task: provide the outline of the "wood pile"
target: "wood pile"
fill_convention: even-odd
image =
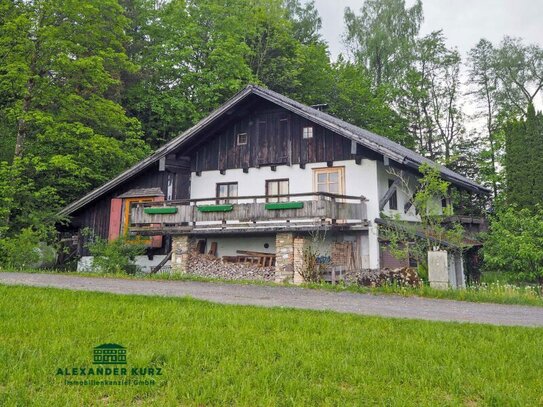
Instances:
[[[236,280],[258,280],[273,281],[275,276],[275,266],[259,266],[258,264],[231,262],[225,261],[215,256],[207,254],[198,254],[194,253],[189,260],[189,274],[198,275],[198,276]]]
[[[354,279],[358,285],[372,287],[378,287],[388,285],[395,285],[407,287],[418,287],[422,285],[422,281],[418,275],[416,269],[408,267],[404,267],[400,268],[390,270],[386,268],[378,271],[363,270],[355,274],[350,276],[350,280]]]
[[[224,262],[237,263],[247,263],[252,265],[256,265],[260,267],[275,266],[275,254],[271,253],[259,252],[251,251],[237,250],[238,256],[223,256],[222,258]]]

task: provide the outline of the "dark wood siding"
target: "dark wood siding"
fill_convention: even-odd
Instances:
[[[113,191],[99,199],[73,215],[71,224],[73,228],[80,233],[84,228],[88,228],[92,230],[96,236],[106,239],[108,236],[111,199],[120,195],[132,189],[147,188],[160,188],[166,197],[168,189],[168,176],[172,177],[173,187],[173,199],[186,199],[190,198],[190,171],[184,171],[173,172],[165,171],[159,171],[158,163],[129,181],[123,184]],[[88,251],[82,246],[80,251],[81,255],[89,255]],[[163,253],[164,249],[154,251],[157,253]]]
[[[355,158],[351,153],[351,141],[323,127],[309,121],[284,109],[271,105],[264,104],[246,112],[244,116],[226,122],[209,131],[203,140],[187,152],[191,159],[193,171],[225,170],[227,169],[320,162],[345,160]],[[313,139],[303,139],[302,134],[304,126],[313,126]],[[238,133],[247,133],[247,145],[237,145],[237,137]]]

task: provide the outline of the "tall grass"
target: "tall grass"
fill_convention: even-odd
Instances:
[[[0,286],[0,406],[143,405],[245,406],[366,405],[416,406],[489,405],[527,406],[542,403],[543,375],[543,359],[539,357],[543,344],[543,330],[535,329],[374,318],[324,312],[218,305],[187,299],[116,295],[37,288]],[[164,375],[153,385],[111,386],[71,386],[55,375],[56,367],[87,366],[91,364],[93,347],[106,342],[120,343],[128,349],[128,365],[161,367]]]

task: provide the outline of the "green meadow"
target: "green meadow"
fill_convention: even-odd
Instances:
[[[459,405],[528,406],[543,404],[543,329],[537,329],[376,318],[325,312],[219,305],[188,299],[117,295],[37,288],[0,286],[0,406],[168,405],[211,406],[234,405],[248,406],[385,405],[411,406]],[[81,370],[108,366],[93,365],[93,348],[104,343],[122,344],[127,350],[127,364],[110,366],[127,368],[128,376],[80,376]],[[99,382],[136,380],[140,384],[70,384],[85,380]],[[160,375],[147,376],[130,374],[132,368],[151,368]],[[74,368],[79,374],[66,376]]]

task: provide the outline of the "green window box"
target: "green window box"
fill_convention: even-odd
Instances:
[[[150,207],[144,209],[144,213],[153,215],[156,214],[174,214],[178,212],[178,208],[176,207]]]
[[[203,212],[229,212],[233,210],[233,205],[231,204],[223,204],[221,205],[206,205],[198,206],[198,211]]]
[[[304,202],[275,202],[273,203],[266,203],[265,208],[268,210],[283,210],[296,209],[300,209],[304,207]]]

